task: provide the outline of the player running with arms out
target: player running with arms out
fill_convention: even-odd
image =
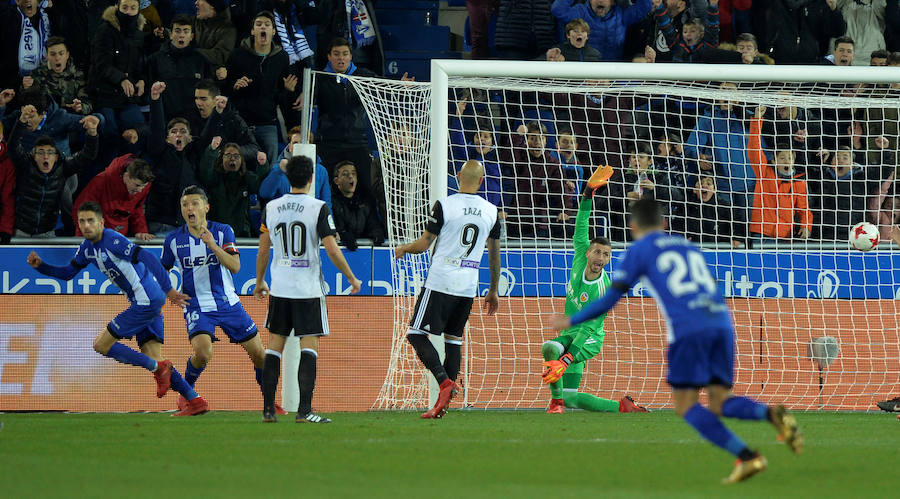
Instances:
[[[295,422],[330,423],[329,419],[313,413],[311,405],[316,376],[318,338],[329,334],[328,322],[319,248],[321,242],[329,258],[348,280],[353,294],[360,292],[361,282],[353,274],[335,240],[336,230],[327,204],[308,195],[314,167],[313,162],[306,156],[295,156],[288,161],[285,173],[291,186],[290,192],[268,203],[264,212],[259,243],[254,294],[259,299],[263,299],[270,294],[266,326],[270,332],[263,370],[263,422],[276,422],[275,392],[280,371],[281,354],[287,337],[293,332],[300,337],[301,358],[298,373],[300,400]],[[270,291],[264,279],[269,262],[270,249],[275,249],[271,270],[272,287]]]
[[[733,472],[722,482],[729,483],[738,482],[766,469],[768,461],[757,452],[752,450],[720,421],[719,416],[748,420],[767,420],[775,426],[781,439],[797,454],[802,450],[803,441],[795,419],[783,406],[767,406],[747,397],[736,396],[731,392],[734,366],[734,330],[727,306],[698,248],[682,237],[662,232],[663,219],[660,207],[654,200],[644,199],[632,204],[630,227],[635,240],[624,256],[605,295],[573,315],[553,317],[553,328],[559,330],[583,323],[608,312],[639,278],[650,291],[667,320],[668,362],[667,382],[671,385],[675,411],[705,439],[735,455],[738,459]],[[708,408],[699,403],[700,388],[706,388],[709,401]]]
[[[218,340],[213,333],[218,326],[228,337],[231,342],[241,345],[253,362],[257,382],[262,390],[262,372],[265,359],[264,349],[256,325],[244,309],[234,287],[232,275],[240,270],[240,258],[235,243],[235,235],[230,225],[207,221],[209,206],[207,193],[195,184],[184,189],[180,200],[181,212],[186,224],[168,234],[163,245],[161,263],[167,271],[177,266],[182,276],[182,290],[190,297],[190,301],[183,311],[188,335],[193,351],[187,362],[184,377],[192,388],[212,357],[212,343]],[[178,398],[179,410],[188,403],[182,396]],[[280,414],[288,413],[276,405],[276,412]]]
[[[547,413],[564,413],[565,407],[604,412],[648,412],[646,408],[636,405],[631,397],[627,395],[618,401],[600,398],[590,394],[577,392],[582,379],[585,362],[600,353],[605,335],[604,324],[606,313],[595,318],[565,330],[557,338],[544,342],[541,349],[544,361],[543,381],[549,384],[552,396]],[[606,183],[586,185],[577,213],[573,240],[574,254],[570,278],[566,292],[565,313],[572,314],[579,311],[586,305],[602,296],[610,286],[610,279],[604,268],[611,260],[611,242],[604,237],[589,239],[588,228],[593,205],[592,198],[595,190]]]
[[[67,266],[49,266],[32,250],[26,261],[40,273],[63,280],[71,280],[82,269],[92,262],[116,286],[127,295],[130,306],[114,318],[94,340],[93,347],[96,352],[123,363],[145,368],[153,373],[157,384],[157,397],[162,398],[170,387],[187,399],[187,406],[173,416],[189,416],[208,412],[208,405],[181,376],[169,360],[163,360],[161,349],[164,339],[164,325],[161,310],[167,296],[176,305],[187,306],[189,297],[173,288],[163,267],[154,255],[115,231],[104,228],[101,206],[93,201],[80,204],[77,214],[78,225],[85,238]],[[117,340],[136,338],[141,352],[135,351]]]
[[[441,388],[435,405],[420,416],[424,419],[441,418],[446,412],[452,399],[459,390],[456,380],[460,370],[462,337],[478,287],[478,270],[486,245],[489,253],[490,285],[483,302],[488,315],[495,315],[499,302],[497,291],[500,273],[500,227],[495,206],[476,194],[483,180],[484,168],[478,161],[468,160],[458,172],[459,192],[436,202],[423,235],[414,242],[395,248],[395,257],[399,259],[408,253],[419,254],[427,251],[433,242],[438,239],[431,257],[426,280],[415,305],[407,336],[419,359],[434,376]],[[428,337],[428,333],[445,337],[445,360],[442,366],[437,352]]]

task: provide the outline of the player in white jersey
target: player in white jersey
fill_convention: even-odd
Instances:
[[[425,367],[429,369],[441,387],[435,406],[421,415],[423,419],[442,418],[459,388],[456,381],[460,369],[462,337],[478,287],[478,272],[485,247],[489,254],[490,286],[483,302],[489,316],[495,314],[499,303],[497,291],[500,273],[500,227],[495,206],[476,194],[483,180],[484,168],[478,161],[470,160],[465,163],[458,173],[459,192],[436,202],[423,235],[415,242],[395,248],[395,257],[399,259],[406,253],[418,254],[427,251],[436,238],[425,283],[417,300],[409,327],[407,338]],[[427,334],[444,335],[445,360],[442,366],[437,352],[429,339]]]
[[[286,339],[292,332],[300,338],[301,356],[298,378],[300,389],[300,402],[296,422],[327,423],[331,420],[312,413],[311,404],[315,382],[318,338],[329,333],[319,249],[320,241],[333,264],[348,278],[354,294],[359,292],[362,284],[353,274],[335,240],[335,228],[329,209],[324,202],[308,195],[313,171],[313,162],[305,156],[295,156],[288,161],[285,172],[291,186],[289,193],[267,204],[261,229],[254,296],[261,300],[271,294],[266,325],[270,332],[263,373],[263,422],[276,422],[274,398],[280,370],[281,355]],[[271,269],[272,286],[270,291],[264,279],[269,262],[270,249],[275,249]]]
[[[212,357],[212,343],[218,340],[214,333],[217,326],[224,332],[232,343],[240,344],[253,362],[256,380],[262,391],[262,372],[265,356],[257,326],[244,309],[235,289],[232,274],[240,270],[240,258],[236,247],[233,229],[229,225],[206,220],[209,209],[208,195],[199,186],[189,186],[183,190],[180,201],[182,215],[187,224],[167,234],[164,242],[161,263],[168,271],[177,265],[182,277],[182,291],[190,296],[190,301],[183,311],[189,339],[193,352],[186,365],[184,378],[192,388]],[[178,408],[183,409],[187,402],[182,396],[178,398]],[[276,405],[276,412],[280,414],[288,413]]]

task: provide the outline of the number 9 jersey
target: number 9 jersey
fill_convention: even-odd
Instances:
[[[426,231],[437,236],[424,288],[455,296],[473,298],[477,295],[478,283],[478,271],[488,238],[499,239],[500,229],[496,206],[474,194],[457,193],[437,201],[428,220]]]
[[[284,298],[315,298],[325,296],[319,249],[321,239],[336,234],[334,223],[328,207],[324,202],[306,194],[288,193],[268,203],[263,216],[261,231],[269,234],[273,249],[273,259],[270,265],[271,275],[270,292],[272,296]]]

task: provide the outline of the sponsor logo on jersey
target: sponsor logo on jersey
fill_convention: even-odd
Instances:
[[[309,260],[307,259],[294,259],[290,260],[290,267],[295,268],[308,268],[309,266]]]
[[[580,302],[585,303],[588,301],[589,297],[587,292],[582,292],[579,298]]]

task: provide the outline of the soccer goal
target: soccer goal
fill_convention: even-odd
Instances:
[[[481,61],[433,61],[430,84],[350,77],[365,106],[375,132],[385,184],[390,244],[409,242],[424,230],[429,205],[455,188],[453,173],[467,158],[481,159],[486,167],[485,195],[505,213],[500,313],[488,318],[477,301],[466,332],[460,383],[465,391],[453,404],[476,408],[545,408],[550,395],[540,380],[542,342],[555,336],[548,328],[548,315],[563,311],[571,262],[575,211],[584,181],[599,165],[610,164],[616,171],[608,186],[595,193],[589,235],[611,239],[614,252],[606,271],[612,271],[629,239],[626,211],[631,200],[653,196],[665,206],[668,227],[704,245],[708,263],[731,308],[736,329],[736,392],[799,409],[857,410],[874,408],[873,401],[895,394],[900,385],[900,343],[897,330],[898,263],[887,235],[900,218],[900,194],[896,190],[900,68],[872,68]],[[639,285],[608,315],[602,352],[587,365],[580,389],[611,399],[630,393],[639,403],[656,409],[668,406],[669,388],[665,382],[665,322],[645,288]],[[394,325],[390,365],[374,409],[422,408],[428,404],[428,378],[405,339],[409,315],[427,270],[428,254],[393,261]],[[848,245],[852,225],[866,220],[877,225],[883,240],[875,252],[858,252]],[[484,264],[479,289],[486,292],[489,277]]]

